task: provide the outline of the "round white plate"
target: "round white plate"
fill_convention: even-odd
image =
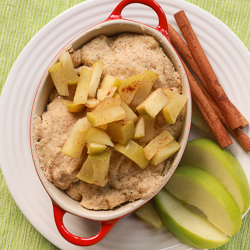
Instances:
[[[51,242],[61,249],[73,250],[82,248],[69,243],[61,237],[56,228],[53,217],[51,201],[39,180],[34,167],[30,149],[30,118],[32,103],[39,83],[48,65],[60,49],[73,38],[86,29],[105,20],[119,2],[115,0],[88,0],[66,11],[51,21],[34,36],[21,53],[12,68],[2,91],[0,106],[0,162],[3,174],[8,187],[16,203],[26,217],[39,232]],[[182,9],[186,12],[201,43],[218,77],[221,84],[230,98],[242,112],[249,121],[250,113],[248,109],[250,105],[250,99],[248,95],[250,91],[250,53],[244,45],[233,32],[217,19],[205,11],[187,2],[180,0],[158,0],[166,14],[168,21],[177,29],[174,19],[172,15]],[[104,240],[92,247],[86,249],[155,249],[162,249],[185,250],[190,248],[180,242],[164,229],[158,230],[152,228],[142,221],[136,218],[134,214],[130,214],[119,221]],[[123,17],[142,22],[155,27],[159,24],[156,15],[150,8],[137,4],[127,6],[123,13]],[[95,234],[99,228],[99,224],[67,214],[65,218],[66,227],[72,232],[80,236],[90,236]],[[244,152],[235,141],[230,149],[238,158],[250,181],[249,155]],[[190,138],[202,136],[193,128]],[[249,126],[243,130],[250,136]]]

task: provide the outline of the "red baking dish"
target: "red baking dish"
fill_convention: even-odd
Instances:
[[[83,32],[68,43],[65,47],[67,48],[70,46],[76,49],[89,41],[99,35],[113,36],[122,33],[127,32],[152,35],[156,38],[175,67],[180,74],[183,87],[183,92],[188,98],[187,109],[181,134],[178,140],[182,147],[177,154],[165,178],[165,184],[169,179],[177,167],[182,156],[189,136],[191,125],[191,98],[190,89],[186,74],[180,59],[170,41],[168,34],[168,26],[164,11],[156,1],[152,0],[122,0],[117,6],[107,19],[103,22],[96,25]],[[112,210],[102,211],[92,211],[84,208],[76,201],[71,198],[64,192],[57,188],[45,178],[34,153],[33,154],[34,164],[39,177],[45,189],[52,200],[54,216],[56,225],[61,235],[68,241],[76,245],[83,246],[87,246],[95,244],[102,240],[121,218],[137,209],[151,199],[164,185],[152,196],[144,200],[140,200],[126,204]],[[101,230],[94,237],[85,238],[74,235],[67,230],[64,225],[63,220],[65,213],[69,213],[84,218],[100,222],[101,226]],[[123,10],[128,4],[138,3],[148,6],[154,10],[158,16],[159,22],[158,26],[154,28],[138,22],[125,19],[121,16]],[[41,115],[46,108],[48,101],[49,94],[53,88],[53,84],[49,80],[47,69],[38,87],[36,95],[34,100],[31,117],[31,124],[35,114]],[[48,67],[54,64],[58,59],[60,51],[56,51],[54,59]]]

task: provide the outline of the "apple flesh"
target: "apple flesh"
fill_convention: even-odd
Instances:
[[[62,153],[73,158],[80,158],[84,147],[86,142],[85,139],[87,133],[91,128],[92,127],[90,123],[88,121],[86,117],[85,117],[78,120],[77,121],[74,125],[67,140],[63,146],[61,150]]]
[[[103,89],[107,88],[116,87],[118,88],[123,81],[111,75],[107,74],[103,79],[100,85],[99,89]]]
[[[241,213],[245,213],[249,207],[250,201],[250,195],[249,184],[246,176],[239,162],[235,156],[227,149],[222,150],[218,144],[212,140],[200,138],[188,142],[184,154],[180,163],[180,165],[189,165],[203,170],[214,176],[214,177],[220,181],[233,197],[238,205],[240,209]]]
[[[144,152],[147,159],[150,160],[157,152],[158,151],[162,148],[169,144],[170,142],[174,140],[173,136],[171,134],[168,130],[163,130],[161,133],[148,143],[146,147],[144,147]]]
[[[135,125],[135,130],[133,139],[137,140],[140,139],[145,136],[145,121],[143,117],[141,115],[138,119],[137,123]]]
[[[61,53],[59,59],[59,60],[62,64],[63,69],[66,80],[68,85],[73,85],[78,83],[79,77],[76,73],[74,69],[73,63],[70,55],[68,51],[64,48]]]
[[[87,147],[88,149],[87,153],[92,155],[93,154],[98,154],[104,151],[107,147],[106,145],[96,143],[90,142],[92,143],[88,143]]]
[[[105,145],[107,145],[113,147],[114,145],[112,141],[111,140],[110,136],[103,130],[99,128],[92,128],[94,127],[90,128],[85,137],[85,141],[89,143],[93,142],[94,143]]]
[[[224,187],[217,179],[203,170],[194,167],[188,166],[178,166],[178,167],[170,179],[164,187],[173,195],[179,199],[183,201],[196,207],[204,213],[209,221],[227,235],[232,236],[239,231],[242,223],[240,211],[235,201],[228,191]]]
[[[89,155],[76,177],[81,180],[91,184],[93,184],[104,187],[107,184],[108,180],[108,176],[110,160],[110,153],[106,151],[103,152],[99,154]]]
[[[92,66],[92,72],[91,79],[89,84],[88,95],[91,98],[95,98],[96,94],[100,81],[101,75],[102,75],[103,67],[104,64],[102,62],[96,61]]]
[[[164,147],[160,148],[156,154],[155,154],[151,160],[151,164],[155,165],[155,166],[166,160],[174,154],[179,150],[181,146],[177,141],[173,140],[171,142]]]
[[[49,72],[55,87],[59,95],[65,96],[69,96],[69,92],[67,82],[67,80],[64,74],[62,64],[60,61],[49,68]]]
[[[150,224],[154,227],[158,229],[162,228],[163,224],[161,219],[154,206],[152,201],[148,201],[148,202],[136,210],[135,213],[137,216],[146,222]]]
[[[133,99],[144,77],[144,75],[142,74],[137,74],[139,75],[134,75],[128,78],[122,82],[118,90],[118,92],[121,97],[123,101],[129,105]]]
[[[183,202],[179,200],[168,192],[167,190],[163,189],[154,197],[154,204],[157,211],[164,225],[169,231],[171,233],[184,243],[196,248],[207,249],[216,248],[221,246],[227,243],[230,239],[221,231],[203,217],[193,213],[184,206]]]
[[[123,120],[114,122],[108,124],[107,131],[110,136],[112,141],[120,143],[124,145],[126,144],[133,138],[134,134],[134,122],[132,121],[124,121]]]
[[[91,77],[92,72],[90,70],[83,68],[82,67],[79,80],[77,84],[77,86],[74,97],[74,103],[77,104],[84,104],[87,102],[88,96],[88,90]]]
[[[145,156],[143,148],[138,144],[132,140],[131,140],[125,145],[123,145],[118,143],[114,146],[115,150],[123,154],[136,163],[141,169],[145,169],[149,164],[149,161]]]
[[[106,124],[112,122],[124,119],[126,116],[126,114],[124,110],[121,106],[116,106],[114,107],[108,108],[103,110],[90,112],[87,112],[87,117],[90,123],[95,127]]]
[[[84,105],[82,104],[75,104],[74,102],[67,100],[63,100],[64,104],[65,104],[68,111],[71,112],[79,112],[83,110],[84,109]]]
[[[158,88],[149,95],[140,105],[136,107],[136,110],[146,119],[151,119],[155,118],[157,114],[161,111],[164,106],[166,106],[169,101],[168,97],[167,96],[161,88]]]

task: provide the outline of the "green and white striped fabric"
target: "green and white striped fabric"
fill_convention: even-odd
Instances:
[[[19,54],[32,37],[47,23],[56,16],[65,10],[83,1],[80,0],[0,0],[0,71],[0,91],[1,91],[11,67]],[[23,215],[16,205],[9,192],[3,177],[1,170],[0,172],[0,250],[9,250],[13,249],[24,250],[30,249],[35,250],[55,250],[57,248],[36,231]],[[190,2],[206,10],[218,18],[230,28],[239,37],[250,51],[250,0],[187,0]],[[221,250],[245,250],[250,249],[250,243],[249,239],[250,231],[250,212],[244,219],[243,225],[239,233],[233,237],[229,243],[218,249]]]

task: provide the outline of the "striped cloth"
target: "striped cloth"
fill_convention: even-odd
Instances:
[[[65,10],[83,1],[81,0],[11,0],[0,0],[1,7],[0,12],[1,33],[0,34],[0,92],[15,60],[30,39],[46,24],[53,18]],[[41,235],[33,227],[22,214],[12,198],[8,190],[0,169],[0,250],[9,250],[13,249],[24,250],[30,249],[35,250],[53,250],[58,249]],[[230,28],[231,28],[247,47],[250,51],[250,0],[187,0],[190,2],[206,10],[218,18]],[[243,225],[239,233],[233,237],[229,243],[218,249],[221,250],[245,250],[250,249],[249,237],[250,233],[250,212],[244,219]]]

